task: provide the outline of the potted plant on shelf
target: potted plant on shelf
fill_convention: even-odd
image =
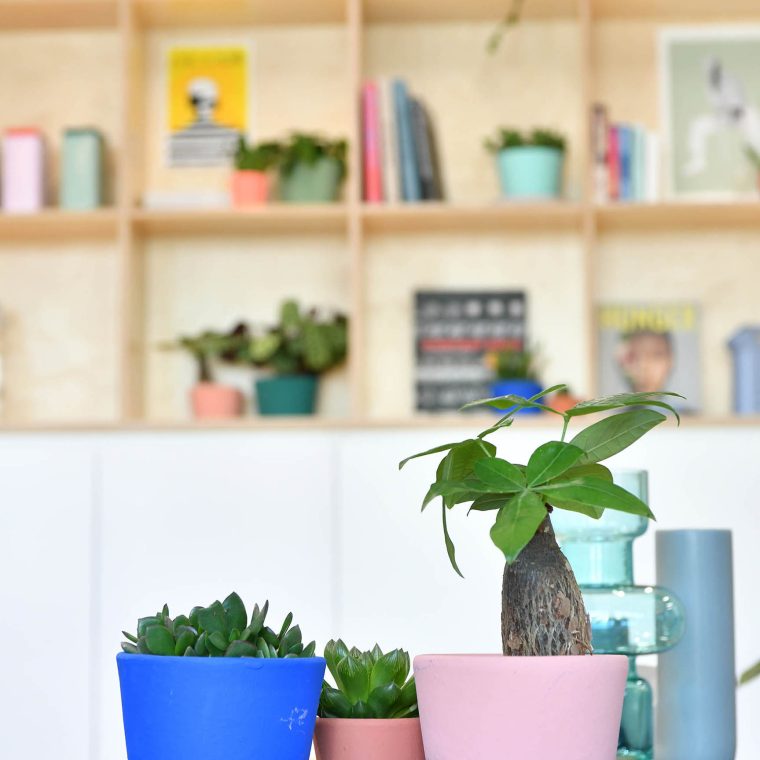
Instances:
[[[500,128],[495,138],[486,140],[486,148],[496,155],[499,178],[503,197],[512,200],[533,200],[556,199],[561,196],[562,174],[566,143],[564,137],[559,133],[545,129],[536,129],[528,134],[509,128]]]
[[[331,202],[337,200],[341,183],[346,175],[347,155],[347,144],[345,140],[332,140],[311,134],[295,133],[283,147],[279,167],[279,194],[282,201],[293,203],[310,203]]]
[[[234,157],[234,164],[235,168],[231,180],[231,194],[232,202],[235,207],[243,207],[259,205],[266,203],[268,199],[270,186],[269,170],[276,166],[280,156],[281,149],[279,144],[274,142],[259,143],[258,145],[250,145],[246,142],[245,137],[241,135]]]
[[[186,350],[197,362],[197,382],[191,390],[191,404],[194,416],[199,419],[216,419],[239,417],[243,410],[243,394],[236,388],[214,382],[212,371],[212,362],[217,359],[229,360],[239,351],[243,328],[239,324],[228,333],[221,333],[213,331],[205,331],[195,336],[181,336],[175,343],[169,344],[167,348],[180,348]]]
[[[377,644],[371,651],[350,650],[341,639],[327,643],[324,655],[337,689],[324,682],[321,696],[314,742],[318,760],[425,760],[419,721],[414,677],[409,678],[410,660],[407,652],[397,649],[384,654]]]
[[[486,360],[495,374],[496,378],[491,387],[491,392],[494,397],[514,395],[525,397],[530,397],[541,393],[542,385],[539,380],[537,352],[527,349],[519,350],[510,349],[487,354]],[[522,414],[529,414],[540,413],[542,409],[535,407],[525,407],[517,411]]]
[[[315,409],[319,376],[344,362],[347,354],[348,322],[346,315],[336,313],[322,318],[316,308],[303,313],[296,302],[291,300],[282,304],[279,323],[261,332],[254,331],[243,354],[253,366],[273,370],[274,376],[258,378],[254,384],[258,409],[261,415],[312,415]]]
[[[172,618],[166,605],[160,613],[139,619],[135,635],[124,632],[123,652],[117,656],[127,750],[130,760],[164,760],[175,757],[190,760],[266,758],[270,760],[308,760],[326,660],[314,656],[315,642],[304,646],[300,629],[289,614],[277,630],[265,626],[269,602],[253,608],[250,618],[240,597],[234,592],[222,602],[216,601],[208,607],[196,607],[188,614]]]
[[[592,652],[590,623],[572,569],[555,541],[551,520],[553,509],[565,509],[598,519],[606,508],[653,518],[646,503],[612,482],[612,474],[601,462],[629,446],[666,418],[657,407],[678,414],[664,399],[673,393],[633,393],[582,402],[560,414],[541,402],[544,397],[561,389],[558,385],[528,399],[514,395],[473,402],[469,407],[488,406],[507,411],[495,424],[473,438],[436,447],[401,461],[400,468],[410,459],[445,452],[423,502],[423,509],[433,500],[440,497],[445,545],[452,565],[461,576],[447,525],[447,511],[459,504],[471,503],[469,512],[496,512],[489,535],[506,560],[502,589],[501,635],[503,656],[424,655],[414,659],[425,753],[437,760],[497,760],[509,746],[510,756],[580,760],[608,760],[615,756],[627,670],[627,657],[614,655],[581,656]],[[524,466],[498,456],[495,445],[486,439],[512,425],[517,409],[535,407],[562,417],[562,437],[537,447]],[[619,412],[591,424],[566,442],[569,423],[577,417],[612,410]]]

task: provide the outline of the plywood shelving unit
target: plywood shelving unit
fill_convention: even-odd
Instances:
[[[702,0],[528,0],[522,25],[510,32],[497,56],[485,53],[485,40],[509,0],[65,0],[0,0],[0,44],[28,40],[30,58],[45,47],[48,58],[18,68],[27,81],[14,83],[16,98],[0,106],[0,128],[28,122],[52,130],[87,119],[107,132],[114,183],[111,207],[88,213],[45,212],[25,217],[0,216],[0,306],[36,309],[52,295],[59,299],[63,324],[69,309],[108,325],[109,346],[60,346],[60,332],[55,349],[71,386],[84,385],[74,402],[39,399],[57,391],[53,373],[8,362],[5,427],[185,426],[182,396],[192,377],[182,359],[156,351],[158,341],[208,325],[222,327],[240,316],[265,319],[284,295],[345,307],[352,315],[350,362],[345,374],[326,384],[326,419],[288,425],[452,424],[452,419],[418,420],[411,413],[411,292],[418,287],[514,287],[528,290],[533,335],[550,357],[547,380],[569,381],[583,394],[595,391],[594,306],[600,300],[644,299],[650,296],[705,302],[703,359],[710,398],[702,423],[751,424],[728,415],[728,357],[714,355],[731,328],[760,318],[754,283],[760,275],[760,203],[617,205],[596,208],[589,199],[588,106],[598,98],[610,104],[614,116],[658,127],[654,39],[661,24],[760,20],[760,10],[749,0],[731,0],[719,5]],[[256,136],[267,137],[301,127],[349,137],[350,171],[343,202],[329,206],[270,206],[250,211],[220,210],[157,211],[140,208],[143,191],[185,182],[220,189],[226,181],[225,172],[183,174],[160,167],[161,50],[172,42],[233,39],[255,41]],[[440,135],[450,202],[370,207],[360,202],[357,93],[363,78],[398,73],[430,103]],[[493,170],[481,147],[483,136],[499,123],[558,126],[570,136],[566,202],[522,205],[498,203]],[[58,53],[68,54],[67,73],[81,73],[96,101],[46,108],[44,98],[55,77],[49,71]],[[55,259],[74,262],[60,275],[68,285],[46,280],[29,261]],[[34,314],[41,326],[27,352],[44,351],[50,313]],[[104,66],[95,72],[81,45],[89,43],[108,49]],[[15,386],[34,387],[36,371],[46,378],[37,394],[16,395]],[[100,261],[97,277],[87,281],[80,274],[87,261]],[[104,367],[90,393],[88,368]],[[20,346],[25,331],[17,326],[12,348]],[[258,420],[242,420],[239,428],[261,426]],[[716,278],[712,250],[725,275]],[[0,70],[11,68],[0,50]],[[65,363],[85,352],[87,361]],[[22,260],[30,272],[17,276]]]

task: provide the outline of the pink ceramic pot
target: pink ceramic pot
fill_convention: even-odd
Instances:
[[[202,382],[193,387],[191,391],[191,403],[194,416],[199,419],[218,419],[238,417],[242,414],[244,403],[243,395],[238,389],[216,383]]]
[[[232,173],[231,188],[232,203],[236,207],[244,207],[254,205],[260,205],[266,203],[269,195],[269,177],[265,172],[250,170],[238,170]]]
[[[627,659],[623,656],[507,657],[499,655],[423,655],[415,658],[414,667],[426,760],[604,760],[615,760],[627,670]]]
[[[389,719],[350,719],[318,718],[316,726],[314,740],[317,760],[425,760],[419,718]]]

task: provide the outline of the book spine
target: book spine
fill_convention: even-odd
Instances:
[[[609,200],[620,200],[620,162],[619,139],[619,131],[617,125],[610,125],[608,135],[608,152],[607,156],[608,166],[609,188]]]
[[[371,203],[381,203],[383,199],[382,169],[381,168],[377,86],[371,82],[364,85],[362,91],[364,174],[364,201]]]
[[[632,178],[631,199],[636,202],[641,202],[644,200],[645,172],[645,133],[643,128],[635,125],[632,129],[631,174]]]
[[[633,136],[632,129],[626,125],[619,125],[618,130],[618,145],[620,170],[619,189],[619,197],[621,201],[631,201],[633,198],[633,178],[632,174],[633,166]]]
[[[379,116],[381,144],[381,152],[383,187],[384,200],[389,203],[398,203],[401,195],[395,120],[392,86],[391,79],[382,77],[377,83]]]
[[[603,104],[596,104],[592,106],[591,127],[591,138],[593,194],[594,202],[600,205],[608,202],[610,196],[609,189],[609,174],[608,165],[609,143],[609,125],[607,109]]]
[[[435,200],[444,200],[445,193],[442,174],[440,157],[433,123],[426,105],[422,104],[422,108],[423,112],[431,155],[433,175],[433,191],[432,198]]]
[[[411,98],[410,103],[410,108],[412,125],[417,163],[417,170],[420,182],[421,198],[425,200],[433,200],[435,197],[433,161],[431,147],[429,140],[426,116],[422,105],[417,99]]]
[[[650,203],[654,203],[659,202],[661,195],[661,181],[660,177],[661,167],[660,138],[658,134],[647,130],[645,137],[645,142],[646,146],[645,151],[645,200]]]
[[[421,194],[410,114],[410,104],[405,83],[401,80],[395,79],[393,85],[395,110],[397,126],[397,138],[399,149],[399,162],[404,200],[412,202],[421,200]]]

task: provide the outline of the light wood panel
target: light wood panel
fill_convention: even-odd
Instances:
[[[70,211],[54,209],[48,209],[39,213],[27,214],[0,214],[0,241],[21,241],[57,239],[115,238],[117,229],[117,215],[115,209],[105,209],[90,211]]]
[[[117,27],[117,0],[0,0],[0,30],[59,29]]]

